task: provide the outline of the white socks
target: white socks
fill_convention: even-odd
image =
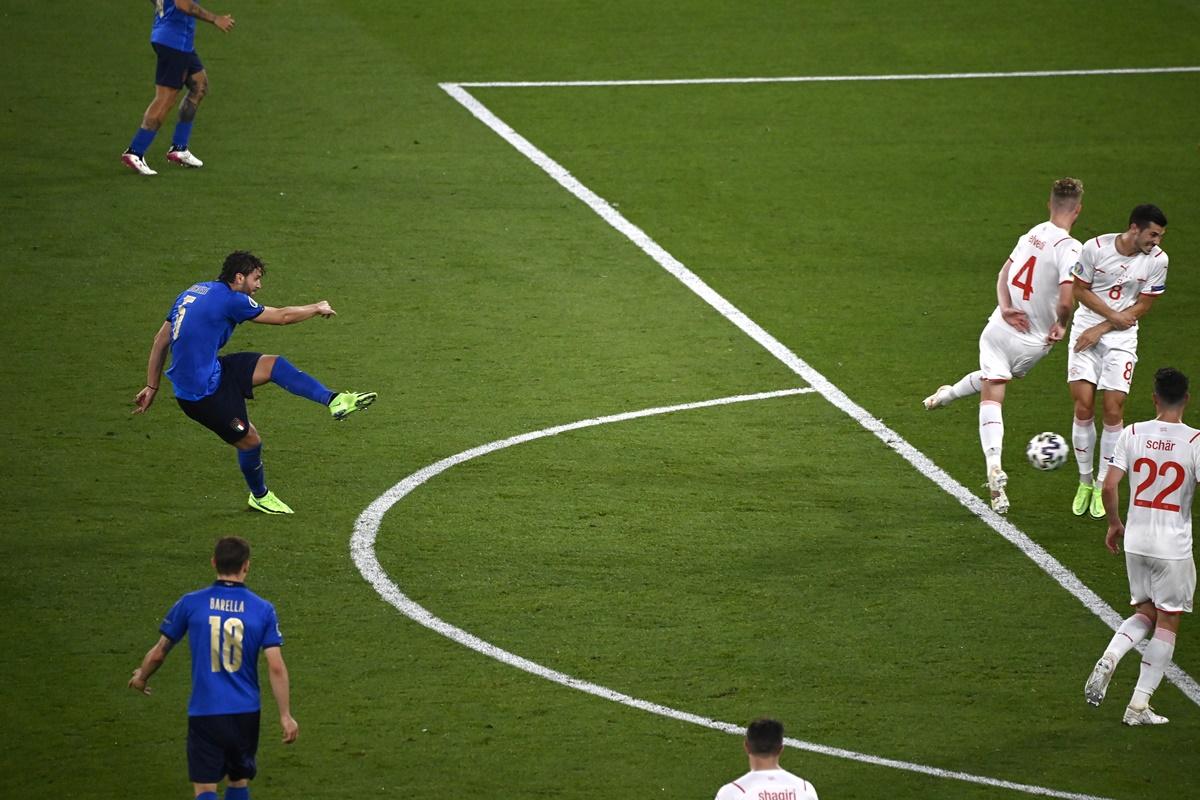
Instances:
[[[1151,696],[1157,688],[1163,676],[1166,666],[1170,663],[1175,646],[1176,634],[1170,631],[1158,628],[1145,650],[1138,682],[1130,703],[1131,707],[1135,709],[1145,708],[1148,704]]]
[[[1001,404],[993,401],[981,401],[979,411],[980,440],[988,470],[1001,464],[1001,453],[1004,430]]]
[[[1073,420],[1072,433],[1072,442],[1080,476],[1080,482],[1087,485],[1092,485],[1093,459],[1093,452],[1096,439],[1096,433],[1093,417],[1083,421],[1077,418]]]
[[[980,393],[982,386],[982,371],[976,371],[966,375],[954,384],[950,390],[950,395],[953,400],[961,399]]]
[[[1105,424],[1100,439],[1100,459],[1096,477],[1097,484],[1103,484],[1109,467],[1112,462],[1117,442],[1123,429],[1123,425],[1110,426]]]
[[[1124,621],[1115,634],[1106,649],[1104,656],[1112,661],[1114,666],[1132,649],[1149,634],[1154,627],[1154,623],[1144,614],[1138,613]]]

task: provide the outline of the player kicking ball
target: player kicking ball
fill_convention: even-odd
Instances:
[[[335,422],[376,402],[375,392],[333,392],[311,376],[299,370],[282,356],[247,352],[217,355],[239,324],[248,320],[262,324],[289,325],[320,315],[326,319],[337,314],[326,300],[307,305],[278,308],[259,305],[252,297],[261,287],[265,264],[249,252],[235,251],[226,258],[217,280],[194,284],[176,299],[154,339],[148,361],[146,386],[136,395],[134,414],[146,413],[157,395],[168,350],[172,363],[166,374],[173,386],[177,402],[186,415],[205,426],[237,449],[239,466],[250,490],[249,507],[268,514],[292,514],[292,509],[266,488],[262,460],[262,439],[248,417],[245,400],[254,398],[254,388],[271,382],[296,395],[326,406]]]
[[[1191,509],[1195,487],[1200,477],[1200,431],[1181,422],[1189,398],[1187,377],[1177,370],[1165,367],[1156,373],[1153,398],[1157,414],[1154,420],[1136,423],[1121,431],[1101,490],[1108,523],[1105,544],[1112,553],[1119,553],[1122,538],[1134,615],[1122,623],[1084,685],[1084,696],[1089,705],[1100,706],[1119,660],[1149,635],[1136,687],[1122,718],[1125,725],[1162,725],[1169,721],[1148,705],[1171,660],[1182,613],[1192,612],[1196,575],[1192,546]],[[1119,513],[1119,485],[1128,470],[1131,480],[1131,496],[1125,525]]]
[[[1080,242],[1070,236],[1070,229],[1080,212],[1083,184],[1075,178],[1062,178],[1054,183],[1048,202],[1050,219],[1031,228],[1019,240],[999,272],[996,288],[998,304],[979,338],[980,369],[966,375],[953,385],[944,385],[922,402],[927,410],[935,410],[960,399],[980,393],[979,434],[984,455],[992,510],[1005,515],[1010,506],[1005,490],[1008,478],[1002,467],[1001,458],[1004,430],[1002,408],[1008,381],[1022,377],[1063,338],[1072,308],[1072,271],[1081,250]]]

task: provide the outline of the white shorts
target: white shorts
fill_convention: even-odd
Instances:
[[[1105,344],[1104,336],[1090,348],[1082,352],[1075,352],[1074,347],[1079,332],[1072,326],[1068,352],[1068,382],[1079,380],[1087,381],[1095,385],[1097,389],[1119,391],[1128,395],[1137,359],[1135,339],[1131,346],[1123,342],[1124,347],[1111,347]]]
[[[979,345],[979,360],[983,378],[992,381],[1006,381],[1026,375],[1033,366],[1050,351],[1052,345],[1048,342],[1033,340],[1022,335],[1005,322],[989,321],[980,336]]]
[[[1131,606],[1151,601],[1158,610],[1175,613],[1192,611],[1196,580],[1195,560],[1190,556],[1185,559],[1161,559],[1126,552],[1126,563],[1131,595]]]

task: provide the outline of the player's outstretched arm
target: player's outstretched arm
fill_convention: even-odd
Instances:
[[[216,15],[208,11],[192,0],[175,0],[175,7],[181,12],[211,24],[224,32],[231,30],[236,23],[230,15]]]
[[[170,342],[171,328],[169,323],[164,321],[155,336],[148,359],[145,385],[134,398],[135,408],[131,413],[138,414],[145,413],[153,402],[161,386],[162,374]]]
[[[147,695],[152,693],[147,683],[150,678],[164,662],[172,646],[171,640],[161,634],[159,639],[151,649],[147,652],[138,668],[135,669],[127,685],[133,689]]]
[[[327,301],[322,300],[316,303],[300,306],[291,306],[279,308],[265,307],[261,313],[251,320],[256,323],[276,325],[288,325],[304,321],[318,315],[327,318],[335,316],[335,312]]]
[[[270,647],[265,650],[266,659],[268,664],[268,675],[273,694],[280,714],[280,722],[283,733],[282,741],[286,744],[294,743],[298,737],[299,725],[290,714],[290,684],[288,672],[282,654],[280,647]]]

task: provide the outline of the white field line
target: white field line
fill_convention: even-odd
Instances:
[[[713,289],[597,194],[585,186],[568,171],[508,125],[458,84],[441,84],[442,88],[473,115],[585,204],[694,293],[809,384],[831,403],[846,413],[1017,548],[1114,630],[1122,623],[1122,617],[1072,572],[1008,520],[999,515],[915,447],[848,397],[845,393]],[[1194,703],[1200,706],[1200,684],[1172,662],[1165,675]],[[1097,653],[1104,643],[1097,641]]]
[[[1174,67],[1124,68],[998,72],[980,72],[868,75],[794,76],[722,78],[615,80],[562,81],[495,81],[442,84],[443,87],[451,85],[474,88],[535,88],[568,87],[665,86],[694,85],[800,83],[869,82],[986,79],[1167,74],[1200,72],[1200,66],[1180,66]]]
[[[436,616],[406,595],[390,578],[377,559],[375,545],[383,517],[394,505],[421,485],[454,466],[508,447],[574,430],[676,412],[815,392],[805,387],[654,408],[583,420],[514,436],[472,448],[429,465],[402,480],[378,498],[360,514],[355,524],[351,544],[352,557],[361,574],[385,600],[408,618],[462,645],[503,663],[564,686],[650,713],[739,736],[745,732],[741,726],[708,718],[630,696],[549,668],[496,646]],[[789,738],[785,742],[789,747],[829,756],[938,777],[1067,800],[1107,800],[1097,796],[1067,792],[917,764]]]

